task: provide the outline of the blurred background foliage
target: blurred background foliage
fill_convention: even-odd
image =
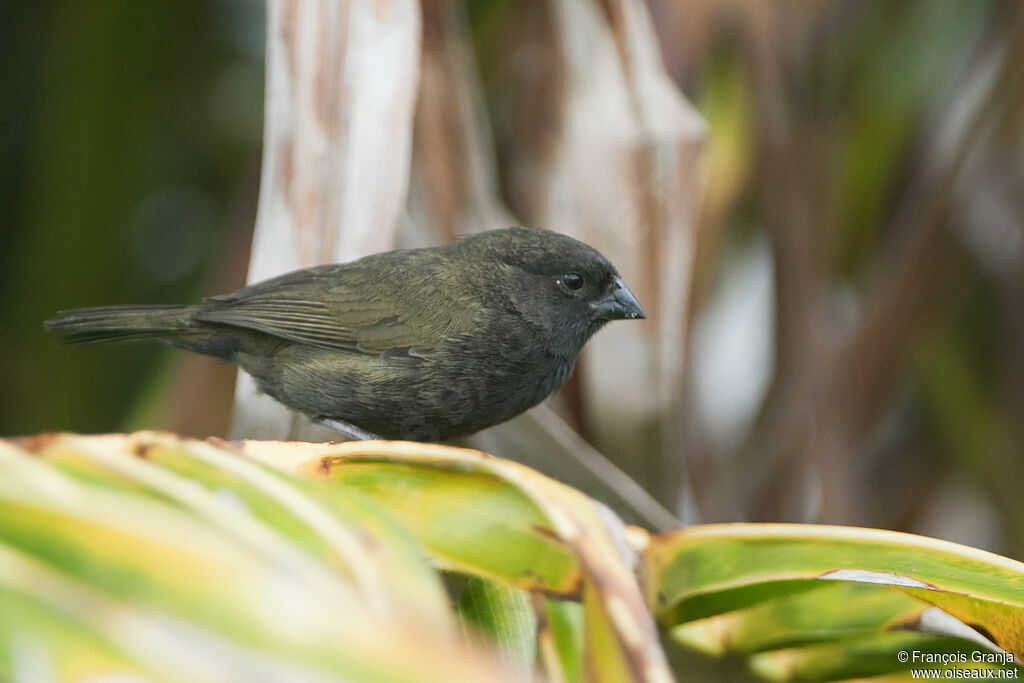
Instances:
[[[1024,42],[1020,9],[1014,0],[787,1],[649,0],[667,68],[708,123],[709,135],[701,158],[696,225],[696,267],[688,307],[686,442],[679,444],[678,490],[663,500],[687,520],[818,521],[865,524],[939,536],[1021,558],[1024,551],[1024,310]],[[182,302],[242,285],[257,192],[263,82],[263,6],[242,0],[95,1],[0,4],[5,61],[0,76],[0,181],[6,214],[0,234],[0,434],[57,430],[100,431],[164,428],[198,436],[227,432],[233,372],[224,364],[151,346],[58,350],[42,333],[41,321],[59,309],[110,303]],[[471,0],[466,6],[484,88],[493,109],[500,101],[501,41],[517,3],[507,0]],[[492,111],[499,154],[509,144],[500,114]]]
[[[141,402],[155,402],[177,360],[160,348],[146,345],[68,354],[55,348],[44,336],[38,323],[56,309],[112,302],[189,301],[213,285],[230,288],[243,280],[254,208],[262,126],[263,8],[247,2],[101,2],[5,2],[0,26],[5,52],[0,101],[0,178],[6,214],[0,244],[0,278],[4,294],[0,310],[0,383],[5,405],[0,418],[0,433],[15,434],[55,429],[82,431],[114,430],[151,420],[139,415]],[[186,409],[197,421],[192,429],[223,431],[228,419],[223,413],[206,422],[202,412],[183,406],[162,414],[165,420]],[[220,413],[229,407],[230,387],[218,393]]]

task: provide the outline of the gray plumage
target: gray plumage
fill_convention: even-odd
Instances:
[[[61,342],[80,344],[153,338],[178,347],[227,359],[252,374],[263,392],[316,420],[333,419],[347,422],[384,437],[432,441],[470,433],[509,419],[543,400],[565,382],[584,343],[609,319],[645,317],[642,310],[609,261],[592,248],[567,236],[535,228],[510,228],[480,233],[448,246],[385,252],[347,263],[305,268],[191,306],[116,306],[66,311],[44,324]]]

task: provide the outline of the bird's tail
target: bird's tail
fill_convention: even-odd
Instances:
[[[74,344],[88,344],[141,339],[170,338],[189,332],[189,307],[172,305],[129,305],[86,308],[58,312],[57,317],[44,322],[44,329],[52,334],[59,343]]]

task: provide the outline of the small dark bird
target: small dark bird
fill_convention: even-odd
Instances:
[[[260,389],[290,408],[356,436],[431,441],[468,434],[509,419],[542,401],[566,381],[585,342],[609,320],[645,318],[644,312],[611,263],[595,249],[567,236],[537,228],[516,227],[478,233],[449,246],[381,252],[346,264],[323,265],[299,270],[193,305],[111,306],[64,311],[44,325],[60,342],[80,344],[149,339],[232,361],[254,377]]]

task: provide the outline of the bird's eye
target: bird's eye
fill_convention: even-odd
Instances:
[[[582,276],[575,272],[571,272],[564,275],[560,278],[561,283],[568,289],[572,291],[578,291],[583,285],[583,280]]]

